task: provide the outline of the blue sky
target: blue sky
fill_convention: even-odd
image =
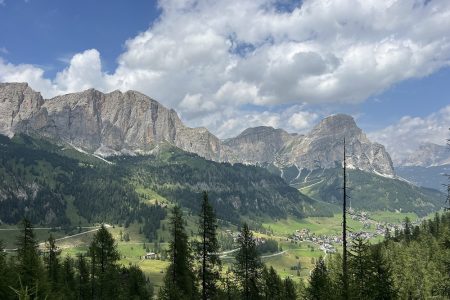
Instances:
[[[102,54],[102,65],[104,70],[111,72],[116,68],[116,59],[123,51],[124,42],[128,39],[147,29],[150,25],[160,14],[156,1],[133,0],[130,6],[130,1],[122,0],[78,0],[74,1],[66,0],[5,0],[3,6],[0,5],[0,27],[3,29],[0,34],[0,48],[6,49],[8,53],[1,53],[2,57],[15,64],[28,63],[42,66],[46,71],[47,76],[52,77],[65,66],[73,55],[84,50],[95,48]]]
[[[416,0],[389,1],[363,0],[308,1],[268,0],[255,1],[247,0],[185,0],[146,1],[104,0],[99,1],[37,0],[0,0],[0,81],[26,81],[46,97],[93,87],[103,91],[136,89],[177,110],[189,126],[205,126],[220,137],[230,137],[251,126],[266,125],[283,128],[292,132],[306,132],[322,118],[333,113],[347,113],[352,115],[371,138],[381,142],[396,156],[404,156],[424,141],[443,143],[450,123],[450,39],[449,0],[422,1]]]

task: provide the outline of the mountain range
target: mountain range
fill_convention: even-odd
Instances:
[[[136,91],[104,93],[91,89],[78,93],[68,94],[45,100],[25,83],[1,83],[0,88],[0,133],[9,136],[19,133],[35,134],[58,141],[65,142],[89,152],[105,157],[123,154],[146,153],[162,142],[167,142],[185,151],[195,153],[204,158],[220,162],[255,164],[272,164],[280,169],[292,166],[301,169],[333,168],[341,163],[343,156],[343,142],[345,137],[348,156],[347,162],[350,167],[391,177],[395,174],[391,158],[382,145],[370,141],[350,116],[339,114],[328,117],[323,120],[306,135],[291,134],[281,129],[266,127],[249,128],[236,137],[222,141],[204,128],[190,128],[184,125],[174,110],[165,107],[156,101]]]
[[[440,192],[421,188],[396,177],[392,161],[384,146],[370,141],[351,116],[340,114],[332,115],[319,122],[309,133],[302,135],[268,127],[248,128],[234,138],[221,140],[204,128],[190,128],[184,125],[175,111],[136,91],[103,93],[93,89],[45,99],[25,83],[0,83],[0,133],[13,139],[1,143],[4,155],[0,169],[0,177],[8,179],[0,185],[0,207],[15,214],[0,215],[1,220],[15,216],[12,220],[17,220],[23,212],[37,211],[34,221],[43,219],[52,224],[72,223],[79,218],[86,221],[107,219],[113,222],[138,220],[139,198],[145,202],[148,197],[170,200],[192,210],[198,209],[196,200],[204,189],[213,195],[213,204],[223,219],[237,223],[242,216],[271,217],[332,215],[339,205],[342,182],[342,161],[344,157],[344,138],[347,155],[346,159],[349,170],[349,183],[356,187],[352,202],[353,206],[361,209],[411,211],[423,215],[440,208],[443,196]],[[102,195],[99,202],[87,214],[85,210],[96,196]],[[119,208],[124,205],[133,209],[130,217]],[[102,174],[109,177],[113,188],[109,191]],[[132,203],[119,204],[124,194]],[[66,166],[67,170],[58,170],[58,164]],[[143,189],[147,194],[139,194]]]

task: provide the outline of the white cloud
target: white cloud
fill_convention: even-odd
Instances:
[[[306,129],[304,128],[309,128],[314,121],[317,120],[318,116],[317,114],[309,112],[303,111],[299,111],[301,112],[294,113],[288,120],[288,124],[297,131],[302,130]]]
[[[124,51],[118,58],[118,68],[109,75],[102,71],[100,53],[93,49],[74,55],[67,68],[58,73],[54,79],[45,78],[39,68],[29,65],[11,65],[4,61],[0,62],[0,80],[26,80],[46,96],[93,87],[104,91],[133,89],[138,90],[176,109],[191,126],[203,125],[220,135],[240,128],[233,119],[243,118],[244,126],[280,123],[270,111],[271,105],[292,105],[304,103],[358,103],[405,79],[426,76],[445,66],[450,66],[450,0],[423,1],[417,0],[305,0],[301,6],[289,11],[276,10],[276,0],[160,0],[161,15],[151,27],[126,42]],[[298,114],[286,116],[283,121],[289,128],[300,130],[309,126],[314,117]],[[248,104],[264,107],[251,113],[240,110]]]
[[[93,49],[74,55],[70,61],[69,67],[57,74],[54,81],[60,90],[67,91],[79,91],[94,87],[101,90],[104,90],[105,84],[107,79],[105,74],[102,73],[100,55],[98,51]]]
[[[450,125],[450,105],[437,112],[429,115],[423,118],[408,116],[403,117],[396,123],[376,132],[369,134],[370,138],[385,145],[388,151],[391,155],[394,161],[398,163],[403,159],[407,157],[417,149],[420,144],[428,142],[442,145],[446,143],[446,140],[450,138],[450,133],[449,129]]]

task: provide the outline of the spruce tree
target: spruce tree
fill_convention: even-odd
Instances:
[[[17,297],[14,297],[13,292],[10,288],[12,284],[12,277],[11,275],[14,271],[8,265],[6,258],[6,254],[3,249],[3,244],[1,240],[0,243],[0,299],[14,299]]]
[[[263,266],[259,255],[253,235],[246,223],[244,223],[238,238],[238,243],[239,249],[236,253],[235,257],[234,272],[236,274],[237,280],[241,287],[242,298],[246,300],[260,299],[260,291],[259,293],[262,267]]]
[[[293,281],[293,280],[288,277],[284,279],[283,286],[283,299],[286,300],[293,300],[298,298],[298,293],[297,295],[296,287]]]
[[[369,245],[367,241],[361,236],[358,236],[354,239],[353,239],[351,248],[349,252],[350,290],[350,299],[369,299],[371,292],[371,276],[373,273],[372,266],[370,258]]]
[[[89,269],[88,264],[84,255],[80,253],[77,257],[76,268],[77,266],[77,287],[78,289],[77,294],[77,298],[80,299],[90,299],[91,292],[90,289]]]
[[[51,234],[45,245],[46,250],[44,257],[44,262],[46,267],[47,273],[48,278],[53,290],[57,289],[60,269],[60,264],[59,259],[60,251],[56,245],[54,237]]]
[[[397,298],[397,293],[394,286],[392,272],[389,266],[383,257],[381,245],[375,245],[371,250],[371,258],[370,256],[372,266],[371,270],[373,271],[371,278],[371,282],[370,295],[372,299],[381,300],[388,300]]]
[[[272,266],[268,269],[265,267],[263,268],[264,290],[264,298],[268,300],[281,300],[284,298],[283,287],[283,283],[281,279],[276,272]]]
[[[66,256],[63,261],[62,264],[60,272],[61,287],[61,291],[64,298],[67,299],[75,299],[76,297],[76,285],[74,264],[73,260],[70,256]]]
[[[20,282],[16,286],[20,285],[26,288],[37,297],[44,298],[48,295],[48,286],[46,281],[44,268],[41,259],[39,255],[38,244],[35,238],[31,223],[28,219],[24,219],[22,223],[23,228],[21,234],[17,239],[17,270]]]
[[[118,274],[117,263],[120,257],[115,241],[111,234],[103,224],[95,234],[89,248],[89,253],[91,260],[92,268],[91,272],[92,278],[92,298],[110,299],[117,293],[117,284],[114,284],[113,280],[117,279]]]
[[[201,238],[201,242],[197,244],[197,255],[201,262],[198,274],[199,274],[199,280],[201,284],[201,292],[203,300],[216,298],[217,292],[217,282],[219,279],[219,274],[221,263],[218,255],[219,247],[216,230],[217,230],[217,220],[213,208],[209,202],[207,193],[204,192],[201,206],[199,222],[199,230],[198,234]]]
[[[311,274],[310,279],[310,283],[306,290],[306,298],[309,300],[318,300],[333,299],[333,296],[331,292],[331,284],[327,268],[324,261],[322,257],[320,257],[317,262]]]
[[[164,285],[159,294],[160,299],[174,300],[183,299],[198,299],[194,273],[192,269],[191,259],[191,252],[187,236],[184,225],[184,221],[182,216],[182,212],[179,206],[175,206],[172,211],[172,215],[170,221],[171,240],[169,246],[170,264],[167,269],[164,281]]]
[[[131,266],[128,268],[122,268],[122,277],[125,277],[123,299],[151,299],[153,295],[153,290],[151,286],[147,281],[144,274],[140,268],[136,266]]]

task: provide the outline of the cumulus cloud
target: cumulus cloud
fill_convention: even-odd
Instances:
[[[279,124],[272,108],[280,105],[293,107],[303,103],[358,103],[405,79],[426,76],[450,64],[450,1],[444,0],[425,1],[417,0],[305,0],[299,5],[280,10],[278,0],[165,0],[158,3],[162,14],[147,30],[126,41],[124,52],[117,58],[118,66],[110,75],[102,71],[100,53],[93,49],[74,55],[68,66],[53,78],[44,78],[42,69],[29,65],[12,65],[0,60],[0,80],[5,81],[13,79],[26,81],[47,96],[93,87],[103,91],[136,89],[179,111],[191,126],[203,125],[220,135],[241,127],[238,120],[247,125]],[[301,130],[311,125],[315,117],[304,112],[292,111],[292,115],[283,117],[283,124],[294,130]],[[249,105],[262,108],[249,112],[241,109]]]
[[[381,143],[385,146],[395,162],[398,163],[403,159],[407,157],[417,149],[420,144],[429,142],[441,145],[445,144],[446,140],[450,138],[450,133],[449,129],[450,125],[450,105],[437,112],[429,115],[423,118],[408,116],[403,117],[396,123],[376,132],[369,134],[370,138]]]

